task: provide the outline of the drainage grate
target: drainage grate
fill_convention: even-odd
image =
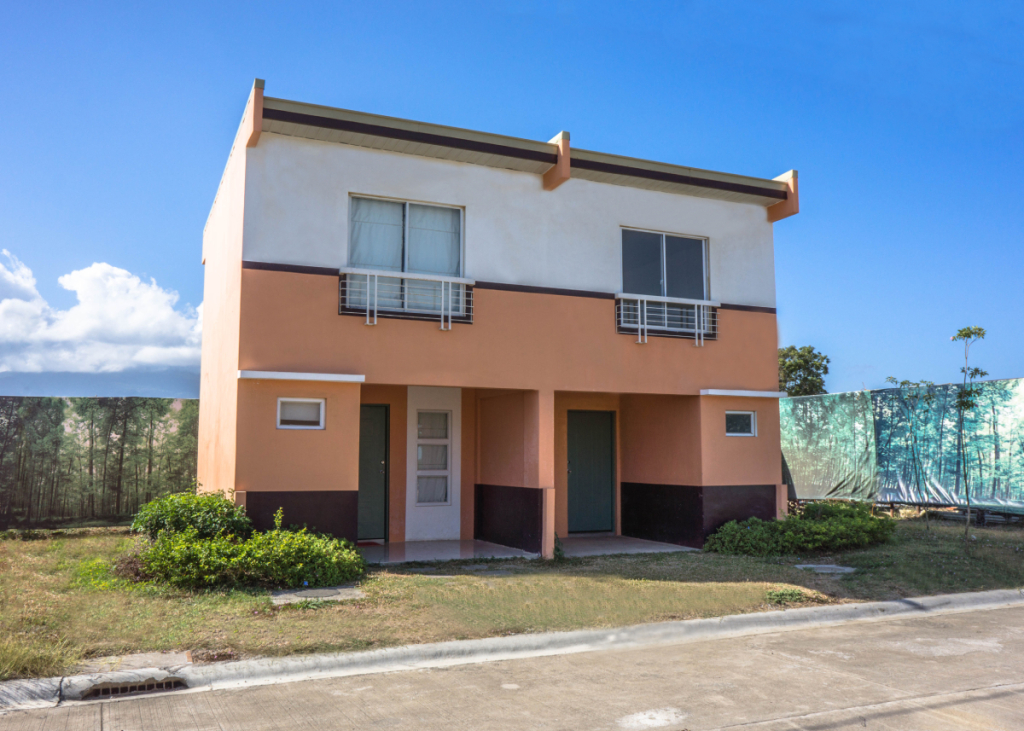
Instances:
[[[93,687],[87,692],[81,696],[81,700],[90,700],[100,698],[170,691],[189,687],[181,680],[170,678],[162,681],[153,680],[140,683],[106,684],[100,684]]]

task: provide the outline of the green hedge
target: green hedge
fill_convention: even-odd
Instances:
[[[704,551],[765,557],[807,553],[821,553],[869,546],[889,540],[895,530],[895,521],[887,517],[871,515],[871,505],[863,503],[826,502],[810,504],[800,513],[779,521],[764,521],[754,517],[741,522],[733,521],[727,523],[706,540]]]
[[[154,541],[162,531],[180,533],[191,528],[198,538],[206,539],[224,535],[231,535],[246,539],[252,532],[252,525],[243,508],[237,506],[219,494],[178,493],[165,496],[143,505],[137,514],[131,528],[135,532],[145,533]]]
[[[273,588],[332,586],[356,579],[364,574],[365,564],[360,554],[346,541],[309,533],[305,529],[297,531],[275,530],[255,533],[247,541],[224,535],[202,539],[193,527],[179,533],[163,532],[140,556],[144,575],[177,587],[191,589],[232,586],[257,586]]]

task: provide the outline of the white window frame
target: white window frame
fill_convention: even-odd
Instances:
[[[629,230],[659,235],[661,239],[661,297],[667,298],[666,244],[665,237],[669,236],[679,238],[684,238],[702,241],[704,291],[702,301],[710,301],[712,296],[710,273],[710,240],[707,236],[660,231],[630,226],[620,226],[619,249],[619,270],[623,294],[634,295],[641,297],[649,296],[630,292],[625,292],[623,275],[623,245],[621,231]],[[688,298],[677,300],[683,302],[694,302]],[[679,298],[673,298],[669,301],[675,301]]]
[[[277,417],[276,419],[277,429],[288,430],[321,430],[325,429],[326,400],[322,398],[279,397],[277,400]],[[282,425],[281,420],[281,406],[282,402],[317,403],[320,407],[320,421],[318,426],[306,425]]]
[[[453,452],[452,445],[453,423],[453,414],[450,410],[428,408],[416,410],[416,427],[417,431],[415,456],[417,460],[415,472],[417,481],[416,490],[416,507],[438,507],[451,506],[453,489],[452,480],[452,464]],[[447,431],[448,437],[444,439],[425,439],[418,436],[419,413],[442,413],[447,415]],[[419,502],[418,478],[422,477],[438,477],[443,476],[447,478],[447,500],[443,502]],[[419,446],[441,446],[447,447],[447,458],[446,462],[449,467],[445,470],[420,470],[418,464]]]
[[[455,278],[463,278],[465,268],[465,208],[460,206],[386,197],[380,196],[350,193],[348,199],[358,198],[362,199],[386,201],[403,204],[403,237],[402,272],[380,272],[384,275],[400,279],[402,274],[411,274],[414,278],[418,274],[408,271],[409,245],[409,205],[418,205],[459,211],[460,227],[460,252],[459,271]],[[346,255],[347,266],[351,267],[351,247],[353,226],[352,215],[352,208],[351,203],[348,208],[348,237]]]
[[[736,414],[749,415],[751,416],[751,433],[745,433],[725,432],[726,436],[731,437],[757,437],[757,411],[741,410],[728,410],[724,412],[726,416],[731,414],[736,415]]]

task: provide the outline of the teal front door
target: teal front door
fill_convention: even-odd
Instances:
[[[358,539],[363,540],[386,539],[387,535],[388,434],[388,407],[384,405],[362,405],[361,410],[359,449],[358,526]]]
[[[615,412],[591,411],[568,411],[568,528],[570,533],[581,532],[605,532],[614,530],[615,464]]]

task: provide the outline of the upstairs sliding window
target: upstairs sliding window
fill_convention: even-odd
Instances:
[[[455,208],[367,198],[351,197],[350,202],[350,237],[348,262],[350,267],[388,272],[431,275],[438,277],[460,277],[462,270],[462,211]],[[420,311],[439,311],[441,307],[442,283],[436,280],[397,277],[378,277],[370,280],[364,275],[347,275],[352,279],[348,289],[348,305],[365,306],[367,299],[376,296],[376,303],[379,308]],[[456,295],[461,303],[461,287]],[[462,306],[456,302],[456,312]]]
[[[641,301],[647,298],[672,298],[704,301],[710,299],[707,240],[632,229],[622,229],[622,275],[624,295],[641,295],[634,300],[624,299],[620,306],[620,325],[629,328],[651,328],[682,332],[708,331],[709,325],[706,317],[694,305],[667,301],[660,299]]]

